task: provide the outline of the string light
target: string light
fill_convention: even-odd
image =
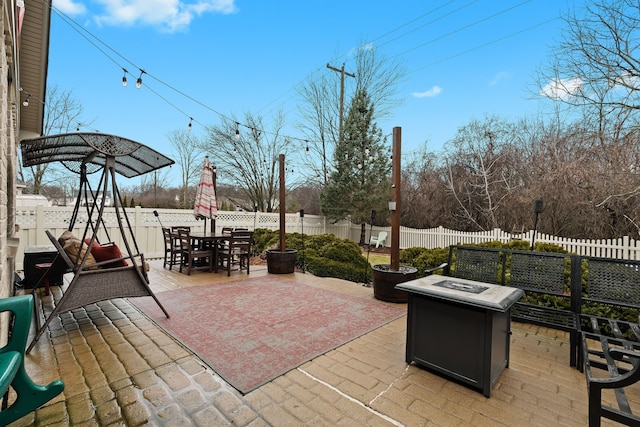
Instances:
[[[27,97],[25,99],[22,104],[24,107],[28,107],[29,103],[29,99],[31,95],[27,93]]]
[[[122,86],[125,87],[127,86],[127,79],[126,77],[127,71],[124,67],[123,70],[124,73],[122,79]]]
[[[236,122],[235,137],[237,139],[239,139],[240,135],[239,128],[239,122]]]
[[[138,88],[139,89],[142,85],[142,76],[145,72],[145,71],[141,69],[140,71],[140,75],[137,80],[136,83],[136,88]]]
[[[192,129],[192,124],[193,118],[190,117],[190,120],[188,126],[188,131],[191,131]]]
[[[166,83],[158,79],[152,75],[150,75],[151,78],[156,80],[165,86],[185,97],[224,118],[229,118],[223,114],[204,104],[200,101],[186,94]],[[87,31],[74,21],[59,11],[55,7],[51,7],[51,10],[57,13],[70,26],[76,26],[80,28],[80,31]],[[95,40],[120,57],[137,68],[133,63],[92,34],[88,33],[91,38]],[[87,36],[83,35],[84,38],[110,60],[119,66],[118,62],[108,54]],[[148,74],[144,70],[140,69],[141,72],[139,77],[136,82],[136,87],[140,88],[142,84],[142,74]],[[525,29],[524,31],[528,31],[551,21],[547,21]],[[127,70],[123,68],[124,73],[122,81],[124,87],[126,85],[126,78]],[[236,122],[236,138],[239,138],[238,122]],[[307,141],[297,137],[291,137],[291,139],[308,142]],[[400,54],[404,54],[423,45],[421,45]],[[503,38],[488,43],[490,44],[502,40]],[[155,92],[153,92],[167,102],[167,100]],[[309,148],[307,143],[306,152],[309,155]],[[44,101],[37,98],[35,99],[44,104]],[[246,125],[242,125],[250,129],[253,129]],[[518,33],[507,36],[510,37],[515,35]],[[445,58],[444,61],[445,61],[452,58]],[[25,101],[28,106],[28,102],[26,99]],[[258,133],[258,138],[260,137],[260,133]],[[433,64],[427,65],[432,67]],[[386,36],[385,34],[379,38]],[[376,41],[379,39],[375,39],[372,41]],[[397,30],[395,28],[392,32]],[[175,108],[175,106],[169,103],[171,105]],[[479,48],[485,45],[478,47]]]

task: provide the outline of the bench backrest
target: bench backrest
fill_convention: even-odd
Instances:
[[[640,304],[640,261],[591,257],[581,257],[584,269],[582,300],[585,301],[602,303],[634,308],[638,308]]]
[[[444,273],[450,274],[454,277],[496,284],[500,283],[501,277],[501,272],[499,268],[502,261],[500,251],[496,249],[488,248],[464,246],[453,246],[450,248],[449,261],[449,268],[453,265],[453,271],[449,270]]]
[[[508,274],[503,270],[503,283],[509,286],[518,288],[529,291],[561,296],[565,296],[565,280],[567,290],[569,289],[570,255],[564,254],[541,252],[519,251],[509,251],[504,253],[508,258],[507,264],[509,265]]]

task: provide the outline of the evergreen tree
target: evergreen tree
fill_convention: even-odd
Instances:
[[[362,225],[360,243],[365,244],[365,228],[372,209],[381,212],[386,212],[391,193],[390,176],[391,167],[389,147],[385,146],[385,139],[381,131],[373,121],[374,113],[374,105],[365,90],[358,90],[353,98],[345,121],[343,134],[337,144],[334,154],[334,164],[336,168],[321,195],[322,211],[325,216],[336,221],[350,217],[351,221]]]

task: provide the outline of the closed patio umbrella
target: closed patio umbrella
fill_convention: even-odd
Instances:
[[[206,156],[205,159],[200,181],[197,186],[194,208],[194,214],[196,218],[205,218],[205,233],[206,231],[206,220],[207,218],[211,219],[211,231],[215,232],[215,219],[217,215],[217,211],[216,198],[214,184],[213,171],[210,164],[208,156]]]

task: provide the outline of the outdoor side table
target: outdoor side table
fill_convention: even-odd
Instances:
[[[24,260],[23,264],[24,276],[24,289],[33,289],[40,280],[40,286],[44,286],[43,275],[46,274],[46,270],[37,268],[36,264],[52,263],[56,257],[58,253],[54,245],[36,245],[26,247],[24,251]],[[63,276],[61,272],[54,273],[52,271],[48,277],[50,285],[55,285],[62,284],[63,280]]]
[[[510,335],[510,307],[525,293],[520,289],[437,275],[432,275],[396,285],[396,288],[408,292],[407,340],[406,347],[406,363],[414,362],[481,391],[486,397],[490,397],[491,389],[509,363]]]

